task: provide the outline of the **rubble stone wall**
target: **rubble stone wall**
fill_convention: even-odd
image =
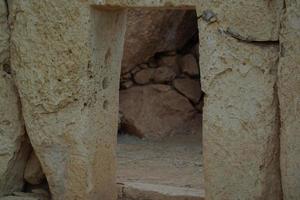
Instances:
[[[132,70],[121,75],[120,90],[120,118],[119,133],[132,134],[142,138],[153,139],[161,139],[168,136],[194,134],[200,135],[202,127],[201,121],[202,121],[203,94],[201,90],[198,60],[199,55],[197,39],[192,37],[188,43],[182,49],[157,53],[148,60],[132,68]],[[122,69],[127,66],[122,65]],[[196,31],[196,37],[199,37]]]

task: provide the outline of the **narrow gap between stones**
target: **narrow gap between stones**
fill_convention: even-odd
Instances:
[[[281,190],[282,191],[283,191],[282,184],[282,180],[280,160],[281,145],[280,144],[281,128],[281,117],[280,104],[278,92],[278,78],[274,87],[274,98],[276,101],[277,107],[276,112],[277,122],[278,142],[278,159],[279,163],[278,168],[280,178]],[[283,192],[281,192],[282,196],[281,199],[283,199]]]
[[[11,193],[7,194],[11,197],[20,198],[35,198],[43,200],[47,200],[50,199],[50,192],[47,180],[42,168],[40,162],[35,153],[28,135],[25,124],[22,128],[23,134],[17,139],[19,144],[18,151],[15,152],[14,159],[11,160],[10,169],[8,170],[15,171],[10,174],[17,174],[14,180],[17,186],[15,186],[17,189]],[[15,92],[18,97],[19,117],[23,124],[25,122],[23,117],[22,110],[22,105],[20,99],[20,95],[16,87]],[[6,74],[6,78],[12,79],[12,74],[10,73],[3,67],[3,70]],[[6,68],[10,68],[10,64],[7,64]]]
[[[241,42],[249,43],[257,45],[277,45],[279,44],[279,40],[269,41],[258,41],[254,39],[250,38],[248,38],[239,34],[240,33],[235,32],[229,28],[227,30],[223,31],[222,32],[231,37]]]
[[[32,145],[29,137],[27,133],[26,125],[25,124],[24,126],[24,134],[22,138],[22,142],[20,151],[25,152],[27,152],[26,157],[24,156],[26,159],[25,165],[23,169],[23,187],[21,191],[19,192],[15,192],[11,195],[16,197],[23,198],[36,198],[42,200],[47,200],[51,199],[51,195],[49,187],[48,182],[44,173],[40,162],[36,154]],[[22,121],[26,124],[22,113],[22,104],[20,99],[20,95],[17,89],[16,90],[17,95],[18,93],[19,101],[19,107],[21,114]]]
[[[4,0],[7,12],[7,20],[9,20],[10,12],[8,0]]]
[[[28,159],[25,166],[24,173],[24,184],[22,192],[15,192],[14,194],[15,196],[26,197],[35,197],[40,199],[44,199],[46,200],[51,199],[50,196],[50,191],[48,183],[45,175],[41,166],[41,164],[38,158],[35,153],[33,148],[31,145],[30,140],[26,134],[27,141],[28,139],[29,143],[30,146],[31,150],[31,151],[28,157]]]
[[[179,191],[190,191],[183,195],[187,199],[203,199],[202,146],[202,111],[204,94],[201,89],[199,59],[199,43],[197,19],[195,10],[166,10],[130,9],[128,16],[128,22],[126,34],[120,81],[120,100],[117,157],[118,161],[117,180],[119,184],[119,200],[134,199],[151,199],[154,193],[164,196],[173,195]],[[170,194],[164,194],[163,190],[170,190]],[[139,195],[133,194],[133,191],[139,191]],[[156,191],[151,195],[150,191]],[[136,188],[133,190],[127,188]]]
[[[284,55],[285,54],[283,45],[282,45],[280,41],[279,44],[278,62],[276,66],[276,85],[274,86],[275,94],[275,98],[277,101],[277,114],[276,114],[278,122],[278,128],[279,146],[278,144],[279,152],[279,172],[281,187],[281,195],[282,193],[281,199],[284,199],[283,192],[284,191],[282,181],[281,154],[281,126],[282,128],[281,110],[279,94],[279,90],[278,85],[279,85],[278,81],[279,81],[278,77],[279,63],[280,57],[283,57]],[[286,2],[287,1],[283,0],[283,6],[282,10],[281,17],[287,12],[286,9]],[[284,28],[282,27],[282,23],[281,21],[279,30],[284,30]],[[279,36],[280,38],[280,33]]]

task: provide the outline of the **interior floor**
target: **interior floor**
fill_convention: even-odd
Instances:
[[[118,183],[133,182],[137,183],[162,185],[195,189],[203,189],[203,175],[202,148],[200,136],[191,135],[177,136],[170,137],[157,141],[144,140],[136,137],[124,134],[118,136],[118,145],[117,152],[118,164],[117,177]]]

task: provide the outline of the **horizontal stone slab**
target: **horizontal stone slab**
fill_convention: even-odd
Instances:
[[[135,182],[123,182],[125,183],[120,183],[118,184],[119,190],[119,200],[128,200],[126,199],[135,200],[147,200],[149,199],[154,200],[204,200],[204,190],[201,190],[189,188],[177,187],[164,185],[154,184],[141,183]]]

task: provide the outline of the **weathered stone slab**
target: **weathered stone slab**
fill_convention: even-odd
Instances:
[[[48,194],[36,193],[30,193],[16,192],[18,193],[14,193],[13,195],[0,198],[0,200],[50,200],[50,198]]]
[[[203,114],[203,134],[206,200],[213,200],[226,199],[239,200],[269,199],[276,200],[281,199],[281,192],[279,166],[279,140],[277,120],[277,103],[274,89],[276,78],[276,62],[278,58],[278,44],[268,44],[248,43],[235,39],[220,29],[221,25],[217,23],[208,23],[202,18],[199,23],[200,31],[200,63],[202,90],[206,93]]]
[[[202,11],[198,15],[202,14],[203,18],[209,22],[212,20],[216,20],[221,23],[219,24],[222,29],[226,31],[233,36],[243,40],[250,41],[277,41],[279,33],[280,15],[283,5],[283,0],[268,0],[264,1],[258,0],[251,0],[253,1],[246,0],[238,1],[234,0],[226,1],[220,0],[212,1],[208,0],[201,4],[198,9]]]
[[[115,149],[117,129],[118,91],[122,50],[126,17],[124,11],[99,11],[89,5],[84,1],[54,0],[50,2],[36,0],[28,2],[15,1],[13,10],[14,14],[13,20],[14,27],[12,35],[12,61],[22,102],[24,118],[29,136],[36,154],[40,161],[50,187],[53,200],[72,199],[99,199],[112,200],[116,198],[115,177]]]
[[[154,8],[158,7],[169,8],[178,8],[189,9],[193,9],[196,4],[199,3],[199,0],[154,0],[150,1],[140,0],[90,0],[90,3],[93,4],[101,6],[123,7],[147,7]]]
[[[23,120],[21,114],[21,108],[18,95],[14,83],[12,76],[12,71],[9,64],[9,36],[10,32],[8,26],[8,13],[6,4],[4,0],[0,0],[0,117],[1,115],[0,122],[0,196],[11,193],[14,191],[20,191],[23,186],[23,174],[28,155],[30,152],[30,147],[27,140],[24,136],[25,132]]]
[[[282,27],[280,37],[280,42],[281,46],[279,64],[278,77],[279,81],[278,82],[280,107],[281,129],[281,171],[284,200],[295,200],[300,199],[300,175],[299,171],[300,167],[300,55],[300,1],[294,1],[286,0],[286,8],[282,18]]]
[[[118,184],[119,189],[118,200],[149,200],[147,199],[156,200],[204,200],[204,191],[200,189],[185,188],[163,185],[149,184],[133,182],[124,182],[126,183]]]
[[[262,41],[278,40],[279,30],[279,19],[281,10],[283,7],[283,0],[264,0],[266,1],[258,0],[238,0],[240,1],[232,0],[227,1],[221,0],[217,0],[213,1],[209,0],[154,0],[150,1],[140,0],[91,0],[91,3],[102,6],[106,5],[114,7],[156,7],[190,9],[194,9],[196,5],[199,11],[197,15],[201,15],[205,11],[211,11],[215,14],[218,21],[222,21],[222,27],[236,36],[245,39],[245,40]]]

